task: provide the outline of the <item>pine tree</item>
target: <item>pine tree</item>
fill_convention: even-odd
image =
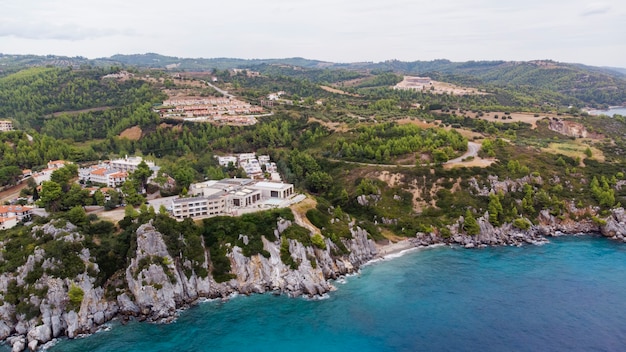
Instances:
[[[476,235],[480,233],[480,227],[469,209],[466,212],[464,221],[463,228],[469,236],[470,235]]]

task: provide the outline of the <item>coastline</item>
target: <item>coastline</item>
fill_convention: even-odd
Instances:
[[[47,325],[40,325],[23,333],[9,336],[3,341],[7,345],[13,345],[15,351],[19,351],[31,345],[37,349],[55,338],[65,336],[71,339],[90,335],[107,326],[109,322],[117,320],[122,324],[128,320],[147,321],[157,323],[173,322],[180,312],[204,301],[216,299],[226,301],[233,297],[258,293],[285,294],[290,297],[302,297],[314,300],[328,298],[328,292],[338,289],[332,281],[351,275],[358,275],[360,268],[381,261],[391,260],[421,249],[444,246],[458,246],[465,249],[505,246],[539,245],[548,242],[549,237],[590,235],[595,234],[621,242],[626,242],[626,210],[617,207],[606,219],[606,224],[600,225],[589,219],[574,221],[562,221],[545,211],[540,214],[539,223],[526,230],[521,230],[508,223],[495,227],[490,224],[487,215],[476,219],[482,231],[476,235],[466,235],[457,224],[450,226],[452,234],[445,237],[438,233],[418,233],[413,237],[385,244],[376,243],[368,237],[367,232],[357,226],[352,232],[353,238],[344,242],[351,254],[339,257],[330,257],[332,242],[327,240],[328,249],[324,250],[307,249],[296,241],[291,244],[291,252],[304,263],[299,270],[291,271],[281,261],[271,265],[265,258],[249,258],[241,256],[240,250],[234,250],[231,256],[235,271],[240,279],[219,284],[210,279],[201,280],[194,275],[189,279],[177,271],[177,285],[184,281],[188,290],[176,295],[176,284],[164,282],[164,286],[154,291],[164,298],[157,300],[148,300],[152,295],[145,296],[142,289],[133,294],[140,301],[132,302],[126,293],[119,295],[109,308],[108,313],[101,322],[90,320],[86,326],[69,325],[63,329],[74,328],[54,336],[41,333]],[[138,253],[159,253],[156,247],[165,248],[161,235],[147,224],[138,233]],[[245,274],[261,268],[273,271],[279,268],[285,277],[275,277],[277,284],[272,281],[262,280]],[[309,251],[317,257],[317,270],[307,263]],[[278,248],[276,243],[265,243],[278,260]],[[141,289],[141,280],[130,275],[127,280]],[[95,309],[100,298],[92,296],[89,303]],[[136,269],[136,257],[128,270]],[[78,317],[78,313],[69,313],[74,316],[75,322]],[[160,266],[151,270],[162,270]],[[154,308],[159,304],[167,306]],[[80,314],[88,314],[81,309]],[[190,287],[194,283],[198,288]],[[36,341],[42,345],[35,345]]]
[[[624,110],[626,113],[626,105],[624,106],[609,106],[609,108],[604,110],[596,109],[589,109],[589,108],[582,110],[589,114],[595,116],[599,116],[603,115],[612,116],[614,115],[614,113],[610,114],[608,114],[615,110]]]

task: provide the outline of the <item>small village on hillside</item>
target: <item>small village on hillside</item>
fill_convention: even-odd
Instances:
[[[199,183],[192,183],[185,194],[161,198],[157,193],[149,196],[148,204],[156,208],[164,207],[169,214],[178,220],[189,218],[198,219],[215,216],[234,216],[246,213],[288,206],[305,198],[295,193],[293,184],[282,182],[275,163],[271,161],[269,156],[252,153],[242,153],[237,155],[216,156],[219,165],[225,169],[232,168],[240,168],[247,178],[229,178],[218,180],[209,180]],[[143,163],[151,173],[146,182],[155,184],[161,168],[152,161],[138,156],[126,156],[121,158],[102,161],[95,164],[78,168],[78,177],[74,180],[91,196],[100,191],[109,211],[123,205],[124,192],[123,185]],[[9,229],[21,222],[29,221],[39,205],[34,196],[13,198],[9,203],[0,207],[0,229]],[[73,163],[63,160],[49,161],[45,168],[37,172],[27,169],[22,171],[22,182],[34,182],[41,193],[43,183],[51,181],[53,173]],[[161,178],[166,183],[158,184],[159,188],[172,188],[175,182],[171,177],[161,174]]]

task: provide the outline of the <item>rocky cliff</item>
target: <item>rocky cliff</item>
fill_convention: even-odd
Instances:
[[[295,270],[281,261],[281,233],[292,224],[284,220],[276,227],[277,241],[263,240],[263,246],[269,257],[259,254],[246,257],[238,246],[233,246],[227,256],[231,263],[232,280],[218,283],[209,275],[202,277],[193,270],[184,270],[190,267],[183,256],[170,254],[163,237],[150,222],[138,227],[135,253],[127,268],[113,278],[103,287],[95,286],[95,276],[99,270],[88,250],[83,247],[80,257],[86,269],[75,277],[61,278],[48,275],[46,269],[61,264],[47,258],[44,250],[38,247],[16,271],[0,275],[0,287],[3,303],[0,307],[0,338],[12,345],[14,351],[33,350],[54,338],[64,336],[73,338],[80,334],[91,333],[104,323],[116,317],[165,322],[175,319],[177,309],[184,307],[202,297],[211,298],[226,297],[233,293],[261,293],[271,291],[291,295],[320,295],[332,289],[328,279],[355,272],[360,266],[375,257],[377,252],[374,242],[369,239],[367,232],[356,226],[351,227],[351,239],[342,239],[348,254],[336,255],[342,251],[329,239],[325,239],[325,249],[304,245],[296,240],[288,239],[289,254],[298,266]],[[53,222],[33,229],[33,236],[51,236],[57,241],[78,242],[82,237],[70,223],[60,228],[55,227]],[[209,252],[202,242],[205,256],[202,268],[209,272],[211,268]],[[43,274],[33,283],[29,279],[38,268],[44,268]],[[11,296],[18,287],[21,298]]]

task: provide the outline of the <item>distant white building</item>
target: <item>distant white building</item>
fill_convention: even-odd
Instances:
[[[11,131],[13,130],[13,126],[12,121],[8,120],[0,120],[0,132],[6,132]]]
[[[264,171],[275,175],[271,176],[273,180],[280,180],[280,177],[277,172],[276,164],[270,161],[270,157],[267,155],[261,155],[257,157],[255,153],[243,153],[236,156],[232,155],[226,156],[217,156],[218,162],[220,166],[226,167],[231,163],[237,167],[241,167],[249,178],[257,178],[255,179],[263,178]]]
[[[47,168],[35,173],[31,171],[31,175],[37,184],[41,184],[45,181],[51,181],[51,176],[54,171],[59,169],[67,165],[72,163],[71,162],[62,160],[57,160],[55,161],[49,161],[47,164]]]
[[[137,156],[131,157],[125,156],[125,158],[116,159],[109,162],[109,168],[112,169],[122,171],[126,171],[130,173],[134,172],[137,168],[139,164],[143,161],[148,165],[148,167],[152,169],[156,167],[155,163],[151,161],[145,160],[141,157]]]
[[[234,166],[237,166],[238,160],[239,159],[235,156],[217,156],[219,165],[224,167],[228,167],[231,162]]]
[[[152,171],[152,175],[148,178],[148,182],[155,178],[160,168],[151,161],[144,160],[140,157],[127,157],[103,162],[97,165],[86,168],[80,168],[78,171],[80,180],[85,182],[89,181],[95,183],[102,184],[113,188],[121,186],[127,179],[132,172],[136,171],[139,164],[144,161]]]
[[[12,228],[16,226],[17,224],[17,218],[14,216],[10,217],[0,217],[0,230],[4,230]]]

